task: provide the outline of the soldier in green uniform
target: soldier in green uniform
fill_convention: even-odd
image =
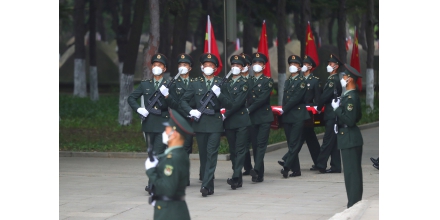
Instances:
[[[310,170],[319,170],[320,173],[341,173],[341,160],[340,151],[337,147],[337,138],[334,130],[335,118],[335,114],[332,110],[331,102],[335,95],[338,97],[341,95],[342,89],[340,81],[338,74],[339,66],[343,64],[337,56],[331,53],[328,63],[327,70],[330,74],[324,87],[318,104],[316,110],[321,111],[323,106],[325,106],[324,114],[323,118],[325,122],[325,131],[322,144],[320,150],[318,157],[316,166]],[[326,170],[328,160],[331,155],[330,168]]]
[[[216,167],[221,134],[224,130],[222,116],[219,110],[223,107],[230,107],[230,102],[227,95],[224,95],[225,90],[220,88],[216,84],[220,83],[222,79],[213,75],[218,66],[218,58],[214,55],[210,53],[201,54],[200,61],[203,66],[203,76],[193,80],[189,85],[181,100],[181,108],[190,116],[198,119],[198,121],[193,121],[192,126],[196,134],[196,139],[198,144],[201,167],[201,179],[203,179],[202,186],[200,191],[203,197],[214,194],[214,174]],[[215,94],[205,109],[215,110],[213,115],[203,114],[198,110],[202,105],[201,100],[204,99],[206,93],[211,90]],[[196,108],[191,107],[190,103],[193,97],[196,105]]]
[[[185,199],[186,182],[189,177],[190,164],[186,151],[183,146],[186,136],[190,136],[194,135],[192,127],[187,122],[176,110],[170,109],[170,118],[168,122],[164,122],[165,130],[162,134],[163,143],[169,145],[164,154],[158,155],[153,162],[148,157],[145,163],[146,172],[153,186],[153,191],[150,200],[150,204],[154,206],[154,220],[166,219],[190,219],[188,208]]]
[[[252,182],[264,182],[264,158],[267,147],[270,129],[270,125],[274,118],[270,103],[270,94],[273,88],[273,79],[263,75],[263,71],[267,62],[267,57],[262,53],[258,52],[253,54],[252,55],[252,66],[254,73],[253,81],[249,87],[249,94],[247,102],[248,106],[247,109],[250,116],[253,128],[251,130],[251,140],[254,153],[254,168],[250,172]]]
[[[298,154],[302,146],[303,142],[301,142],[304,124],[304,121],[310,118],[309,114],[307,111],[304,101],[304,97],[306,93],[306,83],[303,77],[299,75],[302,65],[302,61],[300,57],[296,55],[292,55],[288,57],[289,71],[292,75],[285,81],[282,108],[282,116],[281,121],[283,125],[288,146],[288,153],[283,168],[281,172],[284,178],[290,177],[301,176]],[[288,174],[291,169],[292,173]]]
[[[251,124],[250,118],[246,108],[246,99],[248,92],[248,87],[247,80],[240,76],[241,71],[245,65],[246,61],[241,55],[235,55],[230,58],[231,69],[233,76],[225,86],[228,91],[230,101],[233,103],[231,107],[226,109],[223,117],[224,121],[225,134],[227,138],[233,166],[233,173],[232,178],[228,178],[227,182],[234,191],[238,187],[242,187],[242,172],[244,161],[245,152],[247,140],[249,136],[248,132],[248,128]]]
[[[342,77],[341,81],[342,87],[346,86],[346,90],[340,99],[334,100],[332,102],[332,109],[338,118],[337,148],[341,150],[343,167],[344,167],[344,177],[346,190],[348,199],[347,208],[349,208],[362,199],[363,189],[363,180],[361,163],[363,147],[363,139],[360,130],[356,124],[362,117],[361,106],[359,94],[356,88],[356,82],[359,77],[362,78],[361,74],[354,68],[346,64],[345,66],[347,71]]]
[[[316,67],[316,63],[311,57],[306,55],[303,61],[303,65],[301,69],[302,75],[304,78],[307,87],[306,93],[304,97],[304,101],[306,104],[306,106],[316,106],[319,100],[320,96],[322,92],[320,83],[318,77],[314,76],[311,70]],[[305,141],[306,142],[312,159],[314,164],[312,166],[312,170],[317,162],[317,158],[319,154],[320,150],[320,145],[313,127],[304,126],[303,130],[303,134],[301,140],[301,147]],[[283,156],[282,161],[277,161],[282,167],[286,159],[288,152]]]
[[[253,127],[251,124],[248,128],[248,138],[245,145],[245,151],[244,170],[245,170],[242,175],[250,175],[250,170],[254,169],[253,168],[251,159],[250,154],[249,146],[253,146],[251,143],[251,136],[253,132]],[[248,84],[248,88],[250,88],[253,86],[254,78],[249,73],[249,68],[251,68],[252,62],[252,58],[250,55],[243,53],[239,54],[246,60],[246,64],[241,73],[242,78],[246,79]],[[247,107],[248,109],[249,105],[248,103],[252,95],[249,91],[246,100],[246,109]],[[253,156],[255,160],[255,157],[256,149],[253,149]]]
[[[147,140],[149,135],[150,142],[153,146],[153,154],[156,155],[161,154],[165,151],[166,145],[162,143],[162,136],[163,128],[162,123],[169,120],[169,114],[168,109],[171,99],[166,99],[169,101],[165,101],[165,97],[162,96],[159,100],[162,105],[156,102],[153,108],[160,111],[158,115],[148,112],[145,107],[141,107],[137,101],[142,95],[146,107],[148,104],[148,100],[161,93],[159,89],[162,85],[166,85],[168,81],[163,78],[163,74],[166,70],[168,61],[165,55],[159,53],[152,56],[151,60],[153,76],[153,79],[143,79],[140,84],[130,95],[127,100],[132,109],[145,118],[142,122],[142,130]],[[150,184],[146,186],[145,190],[150,192]]]

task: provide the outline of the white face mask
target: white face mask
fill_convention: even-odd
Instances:
[[[248,70],[248,66],[245,66],[242,70],[241,72],[247,72]]]
[[[302,72],[307,72],[308,68],[306,65],[303,65],[303,67],[301,69]]]
[[[258,73],[262,71],[263,69],[261,65],[255,64],[257,65],[253,65],[253,71]]]
[[[236,75],[240,74],[241,71],[240,70],[238,67],[233,67],[231,68],[233,76],[234,75]]]
[[[163,71],[160,67],[154,66],[156,67],[153,67],[152,71],[155,76],[157,76],[163,73],[161,72]]]
[[[210,76],[214,71],[214,69],[210,67],[205,67],[204,69],[203,67],[203,71],[206,75]]]
[[[187,73],[188,73],[188,68],[184,67],[179,67],[178,69],[179,73],[181,71],[182,76],[183,75]]]
[[[343,88],[346,87],[348,79],[346,80],[342,79],[340,80],[341,84],[341,85]]]
[[[290,73],[294,73],[298,72],[298,68],[295,66],[289,66],[289,71]]]
[[[330,73],[335,69],[329,65],[327,67],[327,72]]]
[[[173,133],[175,131],[172,131],[168,136],[165,131],[162,133],[162,143],[166,145],[168,145],[169,138]]]

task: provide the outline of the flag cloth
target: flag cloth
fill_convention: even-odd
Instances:
[[[267,63],[265,65],[265,69],[263,70],[263,74],[268,77],[271,77],[270,62],[268,48],[268,44],[266,30],[266,25],[264,20],[263,22],[262,30],[261,32],[260,39],[258,47],[258,52],[263,54],[266,55],[267,59]]]
[[[204,53],[211,53],[215,55],[218,59],[219,63],[217,69],[214,73],[215,77],[216,76],[221,72],[223,66],[218,49],[216,42],[213,28],[212,28],[209,15],[207,17],[207,23],[205,36]]]
[[[356,27],[355,30],[355,37],[353,42],[351,58],[350,62],[350,66],[351,66],[356,69],[360,74],[360,62],[358,44],[358,33]],[[361,78],[358,78],[356,83],[358,86],[359,91],[362,91],[362,82]]]
[[[315,39],[313,34],[311,30],[310,22],[308,22],[307,29],[306,34],[307,32],[306,38],[306,42],[305,55],[307,55],[311,57],[315,62],[316,63],[316,67],[319,66],[319,57],[317,51],[317,49],[315,43]]]

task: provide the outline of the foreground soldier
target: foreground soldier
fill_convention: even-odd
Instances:
[[[164,122],[165,130],[162,134],[164,144],[169,144],[164,154],[158,156],[152,163],[148,157],[145,163],[146,172],[153,186],[153,193],[150,200],[150,204],[154,206],[154,220],[165,219],[190,219],[190,217],[187,205],[185,201],[185,194],[186,184],[189,177],[189,171],[190,165],[186,150],[183,147],[186,136],[190,136],[194,135],[191,127],[183,117],[175,110],[171,109],[170,112],[170,119],[168,122]]]
[[[338,117],[338,122],[339,128],[337,136],[337,143],[338,147],[341,151],[344,170],[344,176],[345,184],[348,200],[347,208],[349,208],[362,199],[363,189],[363,180],[361,163],[363,147],[363,139],[360,130],[356,124],[362,117],[360,98],[356,86],[357,79],[362,77],[358,71],[352,67],[346,64],[345,66],[347,71],[341,80],[342,87],[346,86],[346,92],[342,95],[340,100],[333,100],[332,105],[334,112]]]

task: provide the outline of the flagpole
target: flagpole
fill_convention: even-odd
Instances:
[[[227,57],[226,42],[227,42],[226,37],[226,24],[227,26],[226,19],[226,0],[224,0],[224,52],[225,60],[225,64],[224,73],[226,77],[227,74],[227,69],[226,71],[227,67],[226,69],[227,63]]]
[[[208,14],[207,18],[208,16],[208,24],[207,22],[208,26],[208,52],[211,53],[211,26],[210,17]]]

